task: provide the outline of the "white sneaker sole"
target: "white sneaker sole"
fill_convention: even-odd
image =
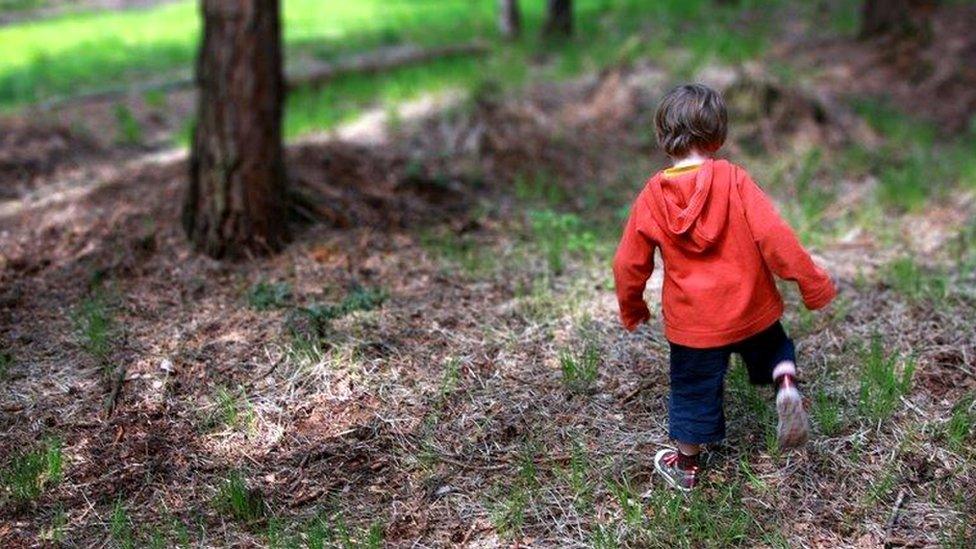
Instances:
[[[781,449],[793,448],[801,446],[807,442],[809,435],[808,420],[807,415],[803,407],[801,396],[795,387],[788,387],[779,391],[776,398],[776,404],[778,415],[777,433],[779,445]]]
[[[689,492],[693,491],[689,488],[678,485],[675,480],[665,473],[664,467],[661,462],[663,458],[666,454],[675,450],[665,448],[658,451],[654,458],[654,464],[656,472],[664,479],[669,486],[683,492]]]

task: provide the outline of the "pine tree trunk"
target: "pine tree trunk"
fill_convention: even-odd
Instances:
[[[521,32],[521,15],[518,0],[499,0],[499,26],[500,32],[505,39],[513,39],[518,38]]]
[[[183,209],[183,225],[190,240],[197,249],[215,258],[239,258],[279,251],[288,240],[286,186],[281,133],[283,82],[278,0],[202,0],[204,32],[197,62],[198,98],[197,123],[194,133],[190,163],[190,179]]]
[[[572,0],[548,0],[547,18],[543,30],[544,35],[549,36],[560,36],[567,37],[571,35],[573,31],[573,13]]]

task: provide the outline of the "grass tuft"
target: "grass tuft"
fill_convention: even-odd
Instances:
[[[263,311],[285,307],[292,297],[291,286],[285,282],[270,283],[265,281],[261,281],[250,288],[247,293],[247,300],[250,307],[259,311]]]
[[[113,348],[116,335],[115,323],[106,299],[101,292],[95,291],[80,302],[76,307],[73,313],[73,322],[82,347],[107,373],[110,369],[110,356]]]
[[[869,347],[862,357],[863,363],[860,379],[859,408],[864,416],[872,422],[876,422],[889,418],[897,408],[899,400],[902,396],[908,394],[915,369],[914,359],[902,357],[898,352],[886,353],[879,336],[874,336]]]
[[[952,410],[952,414],[945,427],[945,437],[951,450],[960,453],[973,448],[972,444],[976,431],[976,395],[969,394],[956,403]]]
[[[137,545],[134,529],[132,522],[121,499],[114,504],[112,512],[109,518],[109,526],[111,538],[115,541],[116,546],[122,549],[134,549]]]
[[[578,215],[570,213],[560,213],[550,210],[534,210],[529,212],[529,220],[534,239],[541,249],[546,260],[550,273],[559,274],[564,271],[567,255],[572,253],[591,254],[596,250],[596,238],[594,233],[585,228],[583,221]]]
[[[820,432],[827,437],[831,437],[840,433],[844,426],[844,422],[842,412],[842,401],[820,388],[815,394],[812,402],[811,413],[815,423],[819,426]]]
[[[579,394],[588,394],[594,391],[593,384],[597,380],[600,357],[599,350],[593,342],[587,341],[581,351],[575,352],[565,350],[560,352],[559,361],[562,373],[562,382],[569,391]]]
[[[232,471],[220,485],[215,496],[214,505],[218,512],[245,525],[253,525],[264,519],[266,514],[266,506],[262,495],[259,491],[248,488],[246,482],[238,471]]]
[[[925,270],[911,257],[906,256],[895,259],[886,266],[884,273],[885,282],[894,290],[914,302],[926,300],[938,303],[945,299],[948,294],[948,277],[942,272]]]
[[[129,107],[122,103],[118,103],[114,109],[114,114],[117,126],[117,131],[116,142],[122,145],[136,146],[141,144],[143,140],[143,130],[141,125]]]
[[[56,486],[61,482],[63,474],[63,467],[62,444],[59,439],[50,439],[43,444],[41,448],[14,455],[8,464],[0,472],[0,485],[4,499],[9,499],[18,504],[23,504],[37,499],[45,489]]]

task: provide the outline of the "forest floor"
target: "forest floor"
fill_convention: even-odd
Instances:
[[[328,134],[299,139],[288,148],[289,179],[316,205],[316,223],[296,222],[293,243],[278,256],[228,264],[201,257],[188,246],[177,221],[187,165],[179,150],[138,154],[128,147],[78,146],[64,127],[19,119],[20,136],[42,131],[57,148],[5,173],[29,173],[0,206],[0,545],[40,546],[523,547],[711,546],[786,547],[972,546],[976,540],[976,398],[976,168],[973,129],[948,132],[935,121],[959,118],[938,110],[927,122],[897,109],[913,93],[927,93],[923,82],[884,103],[866,81],[853,90],[843,81],[878,45],[849,42],[816,45],[785,38],[759,63],[706,65],[689,76],[638,54],[576,78],[510,90],[484,84],[467,93],[433,95]],[[733,363],[728,382],[729,439],[709,452],[704,485],[690,496],[669,491],[652,473],[651,456],[666,440],[667,345],[658,326],[629,335],[618,324],[609,264],[624,215],[645,178],[665,163],[652,138],[653,105],[667,86],[691,76],[723,89],[732,110],[732,135],[722,154],[748,168],[837,281],[842,295],[826,313],[806,313],[788,284],[786,326],[796,341],[815,436],[802,451],[778,452],[771,394],[749,386],[742,367]],[[0,169],[22,161],[24,148],[0,147]],[[658,304],[659,268],[646,297]],[[874,60],[869,65],[898,71],[897,60]]]

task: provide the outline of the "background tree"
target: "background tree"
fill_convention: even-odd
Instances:
[[[499,0],[499,29],[502,36],[508,39],[513,39],[518,37],[521,32],[521,15],[518,0]]]
[[[281,126],[283,86],[279,0],[202,0],[204,31],[197,62],[198,98],[197,121],[192,144],[189,184],[183,210],[183,224],[189,238],[196,248],[213,257],[240,257],[273,252],[282,248],[288,239],[285,171],[283,161]]]
[[[930,32],[929,17],[938,2],[934,0],[865,0],[862,6],[862,16],[860,34],[861,38],[870,38],[882,36],[890,36],[896,38],[927,38]]]
[[[547,15],[543,30],[544,35],[549,36],[571,36],[573,29],[573,13],[572,0],[548,0],[547,11]]]

